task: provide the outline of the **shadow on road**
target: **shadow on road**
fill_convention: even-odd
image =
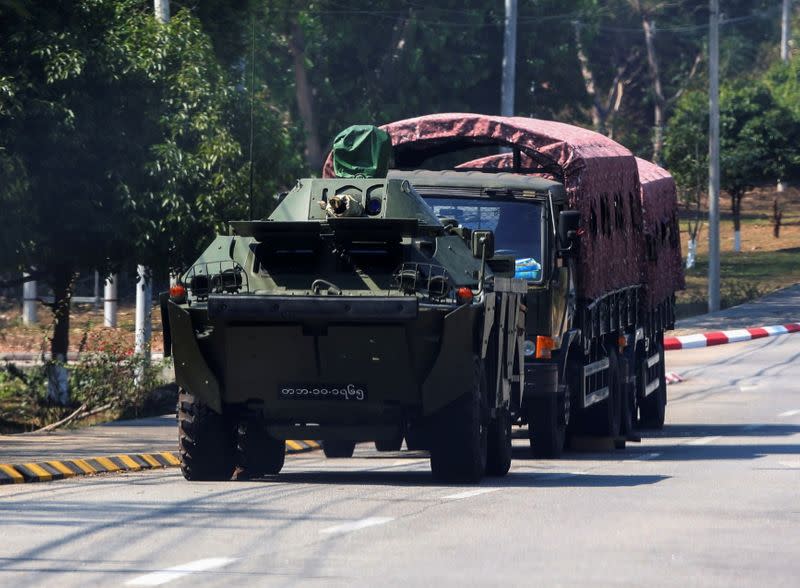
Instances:
[[[643,438],[677,438],[710,436],[733,437],[756,437],[789,436],[800,433],[800,425],[786,424],[695,424],[667,425],[660,431],[642,431]]]

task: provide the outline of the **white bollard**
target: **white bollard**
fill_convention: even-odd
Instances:
[[[735,230],[734,233],[734,252],[741,252],[741,231],[739,230]]]
[[[112,274],[105,279],[104,292],[104,327],[117,327],[118,295],[117,274]]]
[[[136,299],[135,330],[135,353],[138,355],[144,355],[146,359],[149,359],[150,349],[150,338],[152,330],[151,311],[152,301],[151,282],[150,271],[145,265],[137,265]]]
[[[37,282],[35,281],[28,281],[23,283],[23,325],[32,325],[37,323],[37,307],[38,303],[37,296]],[[27,276],[29,274],[23,274],[23,276]]]

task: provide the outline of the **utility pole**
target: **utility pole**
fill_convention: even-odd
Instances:
[[[152,331],[152,278],[150,269],[140,263],[137,267],[136,300],[135,325],[135,353],[144,357],[145,361],[150,361],[150,343]],[[154,12],[157,22],[164,24],[168,23],[170,19],[170,9],[169,0],[154,0]]]
[[[501,116],[514,116],[515,83],[517,32],[517,0],[505,0],[505,21],[504,44],[504,53],[502,65],[501,110]]]
[[[789,42],[791,34],[791,0],[783,0],[782,5],[782,16],[781,39],[781,44],[780,53],[782,61],[787,62],[789,59]]]
[[[709,258],[708,281],[708,309],[711,313],[720,309],[720,249],[719,220],[720,160],[719,124],[719,0],[710,0],[709,57],[709,183],[708,187],[709,207]]]
[[[789,44],[791,33],[791,0],[783,0],[782,5],[781,42],[780,51],[781,60],[784,62],[789,62]],[[781,193],[784,192],[786,187],[782,179],[779,179],[777,183],[777,192]],[[775,202],[775,206],[778,206],[778,200],[776,196]]]

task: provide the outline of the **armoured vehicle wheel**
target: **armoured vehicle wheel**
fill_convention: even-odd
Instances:
[[[532,399],[526,402],[527,408],[529,438],[531,450],[534,457],[541,458],[557,458],[562,455],[565,443],[566,431],[566,426],[563,421],[562,409],[559,400],[554,396],[546,396]]]
[[[322,442],[323,449],[324,453],[327,458],[349,458],[354,454],[355,442],[350,441],[328,440]]]
[[[610,347],[608,354],[609,363],[608,372],[608,381],[609,395],[606,399],[589,408],[586,414],[587,419],[586,424],[588,433],[595,435],[607,437],[618,437],[620,433],[621,419],[620,410],[621,406],[620,399],[622,392],[622,383],[620,375],[620,363],[618,353],[615,347]]]
[[[640,424],[646,428],[659,429],[663,428],[665,417],[666,393],[666,385],[663,342],[658,344],[659,362],[658,372],[659,386],[651,394],[643,399],[640,406]],[[644,375],[644,381],[643,386],[646,386],[646,366],[647,358],[643,357]]]
[[[488,434],[488,450],[487,457],[486,474],[492,476],[503,476],[509,471],[511,464],[512,456],[511,418],[508,409],[499,409],[497,417],[490,422]]]
[[[402,447],[403,439],[402,435],[398,438],[387,440],[375,440],[375,446],[376,450],[380,452],[393,452],[400,451]]]
[[[450,483],[471,483],[478,482],[486,471],[488,444],[488,432],[485,399],[485,378],[481,361],[477,356],[473,356],[473,373],[471,390],[467,391],[436,414],[435,436],[432,440],[431,455],[431,467],[434,478],[440,481]]]
[[[235,430],[222,415],[215,412],[193,395],[181,389],[179,396],[178,415],[179,441],[182,473],[185,479],[193,481],[207,481],[230,480],[235,468]]]
[[[265,475],[273,475],[278,474],[284,465],[285,457],[285,441],[275,439],[269,435],[264,427],[258,422],[251,421],[240,425],[238,433],[237,457],[238,465],[243,471],[242,477],[250,478]]]

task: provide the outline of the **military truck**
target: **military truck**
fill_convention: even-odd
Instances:
[[[218,236],[162,299],[166,349],[174,355],[175,375],[180,389],[178,421],[182,473],[189,480],[225,480],[237,471],[245,476],[276,475],[283,466],[286,439],[321,439],[327,457],[351,457],[357,442],[372,441],[391,447],[406,436],[430,450],[431,468],[436,479],[449,482],[477,482],[484,474],[502,476],[511,467],[511,402],[524,385],[523,350],[525,280],[514,279],[513,263],[495,257],[493,232],[489,230],[472,230],[455,222],[441,222],[406,178],[385,178],[387,136],[367,126],[343,134],[339,174],[352,177],[299,180],[267,219],[230,222],[230,234]]]
[[[382,126],[392,139],[395,168],[388,176],[409,179],[440,218],[454,219],[461,227],[493,231],[496,258],[507,256],[514,262],[515,276],[526,280],[525,309],[524,384],[513,392],[510,404],[513,423],[528,427],[531,450],[536,457],[557,457],[562,453],[567,435],[608,437],[621,445],[637,426],[663,427],[666,401],[663,332],[674,324],[674,291],[683,287],[674,185],[668,173],[648,162],[638,162],[626,148],[595,132],[551,121],[457,113],[423,116]],[[334,175],[329,161],[323,175]],[[648,181],[640,181],[640,168]]]

